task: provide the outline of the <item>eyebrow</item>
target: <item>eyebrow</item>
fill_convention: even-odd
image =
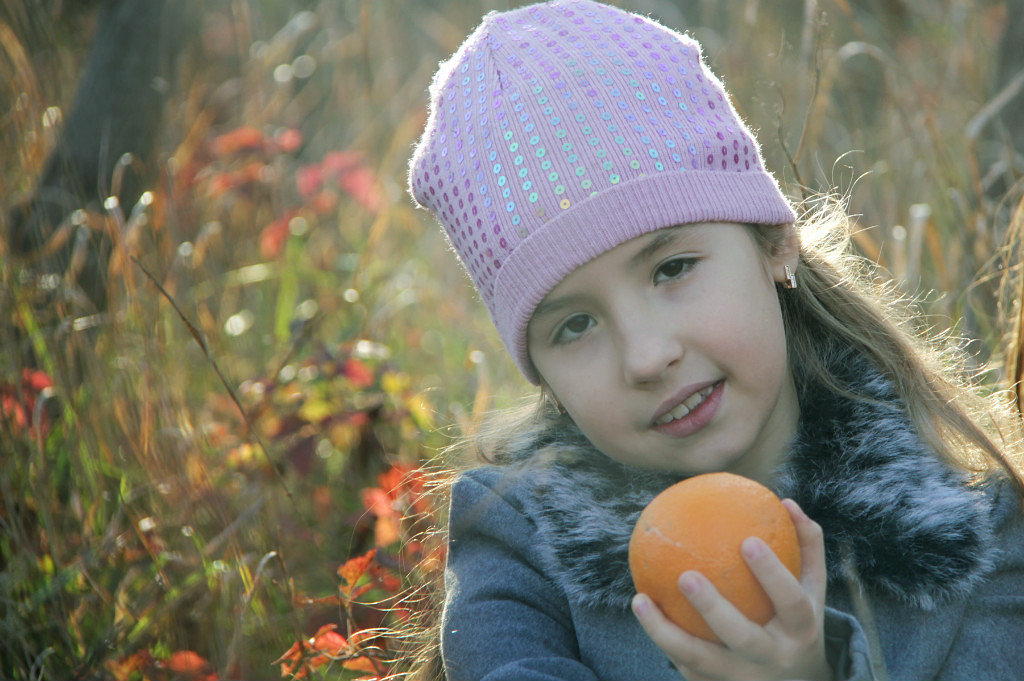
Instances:
[[[557,311],[562,308],[569,307],[574,303],[575,296],[570,296],[559,298],[553,301],[541,301],[534,310],[532,317],[535,319]]]
[[[655,236],[649,240],[647,244],[631,257],[628,262],[629,268],[634,268],[642,263],[653,255],[662,248],[672,242],[679,236],[679,232],[683,230],[686,225],[675,225],[675,226],[664,228],[655,233]]]
[[[650,240],[636,253],[631,256],[628,262],[630,269],[638,266],[662,248],[675,240],[687,225],[676,225],[658,230]],[[574,295],[550,301],[543,301],[534,309],[533,317],[538,318],[574,304]]]

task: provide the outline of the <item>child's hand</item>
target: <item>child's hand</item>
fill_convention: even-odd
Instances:
[[[714,586],[698,572],[690,571],[680,576],[679,587],[701,614],[723,643],[712,643],[688,634],[667,619],[646,595],[638,594],[633,601],[634,612],[649,636],[669,657],[689,681],[767,681],[772,680],[831,681],[832,674],[825,657],[823,632],[826,582],[822,529],[801,511],[794,501],[788,499],[783,502],[794,521],[802,554],[802,576],[799,581],[787,570],[763,541],[751,537],[744,541],[742,551],[745,559],[775,606],[775,616],[763,626],[751,622],[715,590]]]

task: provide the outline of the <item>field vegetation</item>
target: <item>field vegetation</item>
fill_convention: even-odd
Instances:
[[[526,389],[436,226],[405,192],[406,163],[426,118],[426,88],[439,60],[452,52],[485,12],[522,4],[495,0],[236,0],[207,3],[201,39],[181,61],[158,140],[157,167],[136,205],[86,204],[68,218],[63,235],[105,234],[112,244],[105,309],[96,309],[76,290],[75,269],[52,273],[0,246],[0,677],[23,681],[50,679],[375,679],[400,670],[408,641],[391,634],[414,618],[421,588],[443,566],[443,549],[422,533],[444,518],[428,494],[429,473],[456,438],[472,433],[488,411],[520,402]],[[693,31],[760,139],[767,159],[793,198],[811,207],[829,191],[844,196],[857,220],[856,244],[903,291],[921,295],[922,323],[963,334],[993,390],[1009,385],[1019,298],[1011,291],[1018,253],[1004,247],[1018,202],[1020,172],[997,114],[996,48],[1006,21],[1007,3],[934,0],[763,2],[756,0],[637,0],[627,5]],[[14,26],[0,26],[0,210],[27,198],[59,132],[87,46],[81,26],[30,39]]]

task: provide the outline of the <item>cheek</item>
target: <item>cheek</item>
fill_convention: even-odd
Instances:
[[[749,288],[745,291],[735,291],[730,303],[725,303],[720,307],[706,309],[701,316],[705,324],[703,335],[710,351],[725,362],[759,366],[768,374],[775,373],[779,364],[785,364],[786,352],[785,330],[777,297],[773,287],[769,289],[758,288],[753,296]],[[732,307],[732,312],[727,311],[726,307]]]

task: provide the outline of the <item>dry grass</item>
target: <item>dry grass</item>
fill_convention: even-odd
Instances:
[[[278,678],[274,658],[327,623],[354,630],[395,622],[396,592],[382,577],[403,575],[426,554],[373,498],[405,509],[416,494],[377,477],[428,460],[481,411],[513,402],[525,388],[428,215],[413,209],[404,191],[406,160],[425,119],[425,90],[437,62],[451,52],[487,9],[505,9],[517,2],[308,1],[303,15],[281,0],[242,0],[213,8],[211,55],[185,60],[183,85],[169,103],[150,192],[138,206],[83,206],[68,233],[99,229],[114,239],[108,310],[96,314],[60,277],[39,277],[0,247],[0,375],[8,418],[0,422],[0,675],[21,680],[59,678]],[[856,243],[909,290],[930,292],[924,306],[941,326],[953,321],[986,358],[1001,336],[993,275],[1011,211],[986,190],[986,174],[1000,156],[996,120],[984,118],[1002,7],[951,0],[875,4],[906,11],[901,22],[833,0],[795,5],[748,0],[638,1],[630,6],[693,29],[759,136],[770,164],[796,195],[840,189],[861,221]],[[28,193],[57,132],[54,106],[67,107],[84,45],[52,36],[47,52],[0,24],[1,103],[4,210]],[[380,599],[381,608],[348,603],[336,567],[376,546],[377,582],[360,600]],[[29,353],[53,386],[19,382]],[[314,672],[351,679],[368,673],[337,662]],[[184,651],[195,651],[208,665],[186,673]],[[1012,164],[999,172],[1017,181]]]

